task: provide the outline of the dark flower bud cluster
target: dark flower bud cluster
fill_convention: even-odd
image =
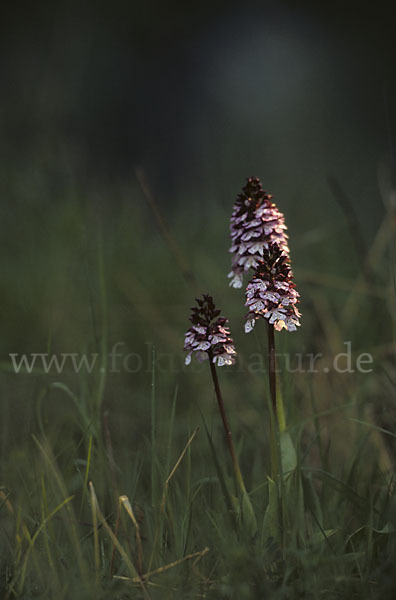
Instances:
[[[236,288],[242,287],[243,274],[251,268],[256,268],[261,260],[263,260],[264,251],[268,249],[270,243],[276,243],[285,254],[290,255],[287,241],[288,237],[285,232],[287,228],[284,222],[284,216],[271,200],[272,196],[264,191],[258,178],[250,177],[238,196],[234,206],[230,222],[232,245],[229,251],[233,254],[232,263],[232,269],[228,276],[231,280],[230,285]]]
[[[256,267],[254,276],[247,286],[246,293],[246,301],[245,305],[250,310],[246,316],[245,329],[246,333],[250,332],[253,328],[256,320],[261,317],[265,318],[279,331],[284,328],[289,331],[295,331],[300,324],[299,319],[301,315],[297,308],[300,296],[296,290],[288,256],[277,243],[272,243],[268,248],[264,249],[262,259]]]
[[[188,352],[185,362],[186,365],[190,364],[193,351],[196,352],[196,357],[201,361],[209,358],[214,363],[220,366],[234,364],[236,353],[233,340],[230,336],[230,331],[228,327],[228,319],[219,316],[221,311],[216,309],[212,296],[203,294],[202,299],[196,298],[197,306],[192,308],[192,314],[190,318],[192,326],[186,333],[185,338],[184,350]]]

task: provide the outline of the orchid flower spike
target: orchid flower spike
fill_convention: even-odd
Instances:
[[[230,331],[228,327],[228,319],[219,316],[221,311],[216,309],[212,296],[204,294],[201,299],[197,298],[197,306],[193,307],[190,319],[192,326],[186,333],[185,337],[184,350],[188,352],[185,361],[186,365],[190,364],[193,352],[195,352],[198,360],[201,361],[208,359],[219,366],[235,364],[236,352],[233,341],[230,335]]]
[[[243,281],[243,274],[251,268],[255,269],[263,258],[264,251],[268,249],[270,243],[277,243],[279,248],[289,257],[288,237],[283,215],[272,201],[272,195],[264,191],[258,178],[250,177],[238,196],[231,215],[230,226],[232,244],[229,251],[233,254],[232,261],[232,269],[228,276],[231,278],[230,286],[241,289]]]
[[[253,279],[247,284],[245,305],[250,309],[246,316],[245,329],[246,333],[250,332],[253,328],[256,320],[262,317],[268,319],[269,323],[274,325],[275,330],[281,331],[284,327],[288,331],[295,331],[300,324],[299,319],[301,315],[297,308],[300,296],[293,282],[293,276],[288,255],[276,243],[272,243],[264,250],[262,259],[255,269]]]

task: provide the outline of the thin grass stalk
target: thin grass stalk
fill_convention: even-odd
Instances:
[[[152,600],[146,588],[143,578],[139,575],[137,570],[123,547],[109,525],[100,508],[92,482],[90,482],[90,487],[93,504],[94,502],[97,518],[103,526],[114,546],[116,547],[132,577],[139,583],[145,600]]]
[[[79,520],[81,520],[82,516],[82,512],[84,503],[85,495],[88,488],[88,483],[89,473],[91,464],[92,452],[93,436],[94,435],[90,434],[88,447],[88,451],[87,460],[84,479],[81,501],[79,512]]]
[[[120,524],[121,508],[120,501],[118,501],[117,504],[117,513],[115,527],[114,535],[115,539],[118,539],[119,528]],[[111,553],[110,569],[110,578],[112,578],[114,573],[114,569],[116,552],[116,545],[113,539],[112,554]]]
[[[201,551],[195,552],[175,561],[172,562],[166,565],[150,571],[144,574],[142,578],[136,577],[132,578],[124,576],[115,575],[114,579],[125,581],[129,581],[135,583],[139,583],[142,581],[146,581],[154,575],[158,575],[163,573],[187,561],[194,559],[193,569],[197,564],[210,550],[207,546]]]
[[[139,524],[134,513],[132,506],[127,496],[123,495],[124,496],[120,496],[119,501],[120,505],[123,506],[131,520],[135,528],[135,532],[137,551],[137,567],[139,575],[142,576],[143,572],[143,548]]]
[[[119,495],[118,491],[118,487],[116,469],[116,464],[114,458],[113,448],[110,429],[108,420],[109,412],[110,411],[106,410],[103,416],[103,422],[105,441],[106,450],[108,462],[110,470],[110,476],[114,500],[117,504]]]
[[[96,419],[95,423],[98,433],[101,432],[101,419],[100,417],[104,394],[107,376],[107,341],[108,333],[107,310],[107,294],[105,274],[104,256],[104,252],[102,234],[101,229],[98,234],[98,248],[97,257],[98,263],[99,295],[101,318],[101,342],[100,346],[101,350],[100,365],[98,377],[98,383],[96,393]]]
[[[185,254],[179,246],[159,208],[159,206],[154,196],[146,174],[142,167],[135,167],[135,173],[142,190],[145,198],[151,209],[162,236],[181,273],[187,284],[191,287],[195,287],[195,276],[186,258]]]
[[[67,498],[67,500],[62,501],[58,508],[62,507],[64,505],[68,516],[67,531],[74,549],[76,561],[79,568],[81,579],[88,583],[89,577],[86,562],[84,559],[80,542],[77,526],[77,521],[72,506],[69,502],[74,496],[67,497],[67,491],[66,486],[55,464],[55,459],[52,452],[46,442],[43,446],[33,434],[33,439],[42,454],[49,471],[52,475],[62,498]],[[46,523],[50,518],[48,515]],[[51,517],[55,513],[51,513]]]
[[[94,492],[92,482],[90,482],[89,487],[91,498],[91,507],[93,526],[94,555],[95,573],[95,582],[97,586],[99,582],[100,559],[99,546],[98,524],[97,517],[96,506]]]
[[[50,534],[48,524],[46,524],[44,528],[44,533],[43,537],[49,566],[54,575],[58,588],[60,583],[57,580],[56,572],[54,568],[54,564],[51,553],[49,541],[53,542],[53,537],[52,540]],[[44,478],[42,474],[41,481],[42,494],[41,507],[41,519],[43,523],[44,523],[49,512],[48,510],[47,497]]]
[[[157,498],[156,492],[157,492],[155,465],[156,457],[156,408],[155,385],[155,349],[153,345],[152,350],[152,369],[151,392],[151,488],[152,496],[151,500],[153,508],[155,506]]]
[[[23,561],[21,572],[16,574],[15,581],[19,576],[18,586],[21,593],[23,589],[26,577],[27,569],[28,565],[28,561],[34,547],[36,541],[40,534],[46,527],[49,521],[65,506],[67,507],[69,502],[74,498],[74,496],[70,496],[63,501],[52,511],[47,515],[35,531],[35,533],[31,536],[25,524],[22,522],[22,531],[24,536],[28,542],[28,547],[24,556]]]
[[[165,516],[165,512],[167,501],[169,484],[171,480],[181,463],[185,455],[196,435],[200,427],[196,427],[179,457],[167,478],[164,484],[163,491],[160,508],[158,524],[156,528],[155,533],[148,569],[150,570],[153,562],[159,541],[162,537],[163,529],[163,524]]]

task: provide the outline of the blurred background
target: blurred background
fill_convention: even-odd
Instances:
[[[243,335],[243,294],[228,288],[229,255],[228,222],[234,201],[247,176],[258,176],[286,216],[297,284],[302,294],[303,327],[294,336],[278,336],[289,352],[322,352],[325,356],[344,351],[343,342],[350,339],[354,353],[374,352],[377,366],[386,362],[393,347],[394,253],[393,249],[395,102],[395,44],[391,14],[384,5],[356,10],[333,2],[249,2],[173,3],[116,1],[112,2],[9,3],[2,10],[0,42],[0,223],[1,269],[2,449],[7,453],[11,442],[26,438],[37,426],[36,400],[44,388],[50,395],[45,403],[50,425],[60,416],[54,439],[72,410],[58,391],[48,391],[48,382],[62,379],[79,395],[82,378],[73,375],[13,374],[9,353],[103,351],[103,338],[109,351],[116,342],[125,342],[125,351],[140,354],[144,366],[135,373],[108,374],[102,402],[111,410],[117,435],[125,439],[149,426],[148,398],[152,374],[152,347],[167,357],[157,364],[157,389],[167,412],[177,384],[183,398],[180,411],[191,410],[184,398],[202,382],[202,376],[183,370],[183,336],[194,295],[210,291],[229,319],[241,354],[265,350],[265,340]],[[254,426],[257,410],[240,407],[240,391],[248,384],[232,368],[223,374],[232,407],[247,428]],[[316,384],[321,403],[342,397],[336,384],[313,377],[294,383],[297,405]],[[381,394],[384,374],[376,372],[363,386],[371,399]],[[261,406],[262,374],[250,374],[249,389],[257,389],[257,406]]]
[[[370,195],[373,201],[378,196],[375,167],[380,159],[392,159],[395,42],[392,33],[392,21],[384,6],[356,11],[334,3],[254,2],[240,3],[216,1],[192,6],[179,3],[117,1],[113,2],[22,3],[4,8],[1,26],[1,152],[3,169],[35,170],[47,168],[53,194],[66,182],[84,184],[129,181],[135,164],[146,168],[160,202],[175,205],[177,197],[188,203],[192,188],[200,192],[203,202],[209,191],[227,204],[249,172],[255,172],[285,201],[322,205],[326,202],[325,174],[330,171],[343,180],[356,201],[356,209],[363,208],[357,199]]]

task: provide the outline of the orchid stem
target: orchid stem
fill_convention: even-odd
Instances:
[[[226,440],[233,464],[236,482],[236,489],[240,489],[242,493],[246,493],[246,490],[242,475],[235,450],[231,431],[225,410],[224,404],[219,384],[215,365],[213,362],[213,357],[209,352],[209,361],[211,372],[213,382],[217,399],[218,405],[224,428]]]
[[[268,343],[269,373],[269,378],[270,392],[274,415],[277,419],[277,410],[276,387],[276,363],[275,344],[274,327],[272,324],[268,324]]]
[[[270,420],[271,426],[271,462],[272,480],[277,481],[279,470],[279,461],[277,443],[278,419],[276,384],[276,362],[275,345],[274,326],[268,323],[268,349],[269,371],[269,383],[272,409],[271,410],[271,416]]]

